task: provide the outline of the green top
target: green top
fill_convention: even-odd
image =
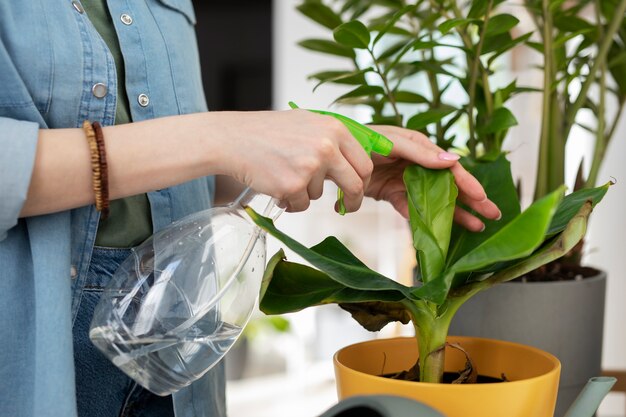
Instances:
[[[95,244],[99,246],[121,248],[136,246],[152,234],[152,226],[149,201],[146,194],[142,194],[112,201],[110,205],[110,216],[105,220],[100,221]],[[124,61],[119,43],[111,17],[106,4],[106,0],[82,0],[82,4],[92,23],[107,45],[114,59],[117,73],[117,105],[115,119],[115,124],[123,124],[131,122],[130,108],[125,85]]]

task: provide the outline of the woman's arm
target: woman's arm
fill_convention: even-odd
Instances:
[[[263,112],[214,112],[170,117],[104,128],[109,180],[109,193],[111,200],[168,187],[207,175],[222,175],[230,177],[236,182],[277,198],[288,211],[302,211],[309,207],[310,200],[319,198],[322,194],[324,180],[331,179],[344,191],[344,202],[348,212],[356,211],[360,206],[364,193],[379,199],[391,201],[399,212],[406,216],[406,200],[402,178],[403,167],[412,162],[434,169],[451,169],[455,176],[462,201],[487,218],[496,219],[500,211],[486,196],[482,186],[458,164],[454,155],[444,152],[419,133],[395,127],[377,127],[395,143],[391,158],[375,157],[376,166],[381,168],[370,186],[375,164],[341,122],[333,118],[302,110]],[[21,210],[21,217],[60,211],[93,203],[89,148],[82,129],[54,129],[40,131],[33,171],[26,201]],[[456,220],[471,230],[480,231],[484,224],[476,217],[459,209]]]
[[[238,181],[281,200],[288,210],[299,211],[308,207],[309,199],[308,189],[317,190],[325,177],[333,178],[346,192],[346,201],[349,211],[357,210],[363,195],[364,183],[371,173],[371,161],[341,123],[332,118],[297,109],[283,112],[218,112],[176,116],[129,124],[103,128],[107,157],[110,199],[115,199],[164,188],[206,175],[219,174],[230,176]],[[92,188],[89,148],[82,129],[40,129],[34,165],[27,196],[20,215],[27,216],[56,212],[94,203],[94,194]]]

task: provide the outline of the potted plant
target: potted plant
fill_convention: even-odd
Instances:
[[[403,175],[408,192],[411,228],[420,266],[419,281],[413,286],[405,286],[368,268],[333,236],[311,248],[307,248],[276,229],[271,220],[246,209],[255,222],[315,267],[288,262],[282,250],[271,258],[266,269],[261,291],[261,310],[270,315],[297,311],[314,305],[337,303],[368,330],[377,331],[391,321],[412,322],[416,332],[415,339],[391,340],[391,346],[382,345],[380,340],[352,346],[341,351],[335,357],[338,380],[356,381],[355,387],[339,388],[340,395],[371,393],[414,394],[413,398],[426,402],[449,416],[551,416],[554,408],[560,365],[551,355],[531,348],[504,342],[451,338],[446,342],[450,322],[461,305],[474,295],[499,283],[513,279],[565,254],[575,246],[584,235],[588,217],[594,204],[602,198],[609,185],[581,191],[565,196],[563,187],[538,200],[522,213],[519,208],[508,162],[503,156],[494,161],[473,164],[471,172],[486,185],[488,192],[503,210],[503,218],[481,233],[472,233],[452,224],[457,192],[451,172],[409,166]],[[472,382],[483,367],[488,377],[500,377],[511,382],[471,386],[467,391],[455,386],[424,384],[418,388],[412,380],[433,383],[443,382],[444,370],[460,371],[454,382]],[[463,350],[463,357],[446,362],[452,348]],[[384,373],[392,373],[407,381],[377,377]],[[481,402],[467,400],[473,395],[481,395]],[[478,370],[471,364],[472,355],[477,357]],[[450,389],[456,399],[451,402]]]
[[[321,84],[330,82],[354,86],[336,101],[341,104],[371,107],[373,122],[403,125],[427,133],[443,148],[455,148],[473,161],[492,161],[500,156],[508,129],[518,122],[506,105],[510,97],[522,93],[542,94],[542,121],[535,201],[564,183],[565,145],[574,125],[579,124],[595,138],[594,151],[585,160],[591,166],[586,177],[581,166],[574,189],[593,188],[608,145],[614,135],[626,98],[626,0],[592,1],[566,1],[526,0],[523,8],[500,0],[480,0],[469,2],[450,0],[395,1],[352,0],[339,2],[304,1],[298,8],[305,15],[333,31],[333,39],[307,39],[299,45],[314,51],[344,57],[351,67],[345,69],[319,72],[311,76]],[[452,334],[479,335],[532,344],[557,355],[564,364],[556,416],[562,415],[588,378],[600,373],[605,285],[604,273],[579,266],[583,241],[566,256],[566,262],[554,262],[529,275],[542,282],[506,283],[467,301],[452,324]],[[542,72],[544,81],[540,88],[522,88],[502,71],[507,54],[521,48],[536,50],[542,60],[538,70]],[[591,272],[592,276],[581,280],[554,282],[545,271],[560,272],[575,277]],[[534,26],[524,33],[517,17],[521,11],[530,15]],[[608,99],[616,98],[616,113],[607,115]],[[583,113],[592,122],[582,123],[578,115]],[[501,11],[508,5],[513,14]]]

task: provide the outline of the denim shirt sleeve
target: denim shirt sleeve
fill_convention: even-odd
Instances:
[[[7,237],[7,231],[17,224],[18,217],[26,198],[34,164],[39,130],[39,126],[36,122],[20,121],[8,118],[0,117],[0,242]]]

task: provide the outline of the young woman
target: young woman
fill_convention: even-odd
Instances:
[[[330,179],[344,190],[347,212],[357,211],[364,195],[389,201],[404,216],[408,215],[401,170],[410,163],[454,171],[462,201],[487,218],[496,219],[500,213],[477,182],[457,162],[457,156],[442,151],[418,133],[394,127],[376,127],[396,144],[391,157],[370,159],[339,121],[302,110],[266,112],[207,112],[201,83],[191,0],[34,0],[0,2],[0,313],[0,416],[78,416],[224,416],[224,381],[221,366],[172,397],[156,397],[135,384],[94,349],[88,338],[88,326],[101,289],[132,247],[178,218],[209,207],[219,196],[233,195],[233,184],[240,183],[277,198],[288,211],[301,211],[322,194],[324,180]],[[106,154],[110,216],[104,220],[94,206],[96,195],[92,182],[92,152],[82,122],[99,122]],[[481,231],[482,221],[459,209],[456,219],[471,230]],[[218,174],[238,181],[214,182]]]

